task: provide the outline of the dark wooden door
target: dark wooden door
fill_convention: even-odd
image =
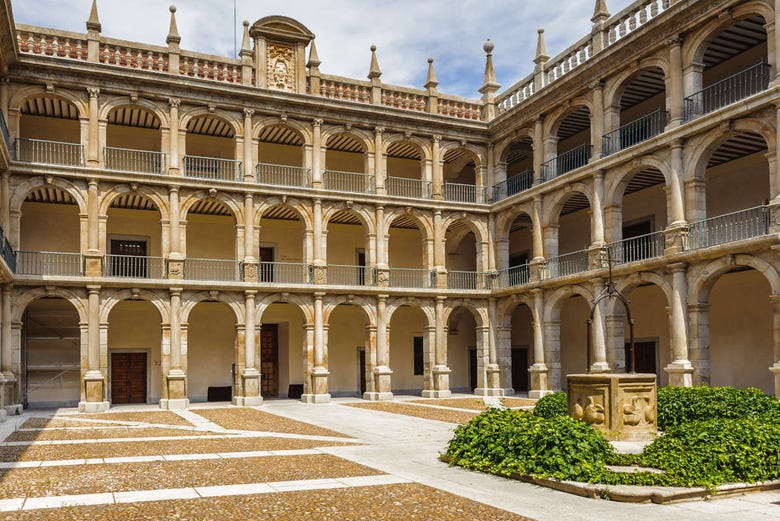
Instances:
[[[366,366],[365,368],[366,361],[365,350],[361,349],[359,352],[359,385],[361,397],[366,391]]]
[[[259,282],[274,282],[274,267],[271,263],[275,262],[274,252],[274,248],[270,247],[259,247],[259,259],[260,263],[259,270]]]
[[[358,285],[365,285],[366,259],[366,255],[364,250],[358,250],[357,253],[357,282]]]
[[[477,360],[477,353],[476,349],[469,349],[469,372],[470,386],[472,393],[477,387],[477,373],[478,369]]]
[[[517,392],[525,392],[529,390],[528,355],[528,348],[512,348],[511,353],[512,379],[513,389]]]
[[[146,241],[132,240],[121,240],[111,239],[111,260],[110,265],[111,275],[116,276],[140,278],[147,278],[147,245]]]
[[[261,394],[265,397],[273,397],[278,396],[278,324],[262,324],[261,333]]]
[[[115,404],[146,403],[147,385],[147,353],[111,353],[111,402]]]
[[[641,341],[635,343],[635,371],[638,373],[657,373],[656,364],[656,341]],[[630,345],[626,343],[625,353],[626,359],[626,371],[630,371]]]

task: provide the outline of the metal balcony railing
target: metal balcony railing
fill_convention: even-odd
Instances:
[[[65,276],[83,276],[83,256],[79,253],[46,252],[22,251],[18,251],[16,259],[16,273],[20,275]]]
[[[82,145],[77,143],[71,143],[50,141],[26,138],[16,138],[14,159],[21,162],[49,164],[68,166],[84,166],[84,149]]]
[[[404,268],[389,268],[389,286],[401,288],[430,288],[434,286],[433,282],[435,274],[430,270],[426,269]]]
[[[164,174],[166,171],[166,154],[162,152],[108,147],[104,147],[104,169],[109,170],[135,172],[139,173]]]
[[[634,262],[646,259],[661,257],[664,255],[665,241],[664,235],[662,231],[658,231],[643,235],[624,239],[607,244],[612,259],[615,264],[621,264]]]
[[[387,177],[386,182],[386,190],[388,195],[411,198],[426,199],[431,197],[431,182],[416,179],[393,177]]]
[[[446,201],[470,203],[487,203],[486,191],[484,188],[473,185],[453,183],[445,183],[443,186],[443,197]]]
[[[769,234],[770,216],[769,208],[765,206],[755,207],[694,222],[689,225],[686,248],[688,250],[698,249],[761,236]]]
[[[373,193],[375,189],[373,176],[364,173],[337,171],[332,170],[324,170],[323,175],[324,186],[326,190],[361,193]]]
[[[543,278],[548,279],[571,275],[587,271],[589,267],[589,254],[588,250],[581,250],[549,258],[547,261],[546,266],[543,270]]]
[[[372,281],[371,270],[364,266],[344,265],[333,265],[329,264],[327,267],[327,282],[329,285],[352,286],[357,286],[372,285]]]
[[[242,162],[236,160],[197,156],[185,155],[183,161],[184,171],[184,175],[188,177],[226,181],[239,181],[243,179],[242,170]]]
[[[770,81],[770,66],[762,62],[719,81],[684,99],[684,120],[689,121],[756,94],[767,89]]]
[[[516,286],[530,283],[530,265],[527,263],[518,266],[514,266],[503,270],[499,270],[493,278],[492,283],[492,289],[498,289]]]
[[[546,181],[553,179],[566,173],[586,165],[592,156],[592,145],[588,144],[584,144],[565,152],[550,160],[542,164],[542,179]]]
[[[450,289],[473,290],[490,288],[490,275],[482,272],[470,271],[450,271],[447,272],[447,287]]]
[[[161,257],[138,256],[107,254],[105,258],[103,270],[106,277],[132,278],[140,278],[161,279],[166,278],[165,265],[165,259]]]
[[[0,253],[11,271],[14,272],[16,271],[16,253],[5,236],[4,230],[0,226]]]
[[[310,169],[301,167],[271,164],[260,163],[256,165],[256,180],[257,184],[306,188],[311,188],[311,174]]]
[[[602,137],[602,154],[606,156],[647,140],[662,133],[668,122],[668,112],[664,110],[659,109],[653,112],[626,124],[613,131],[606,134]]]
[[[240,265],[240,261],[235,260],[212,259],[192,258],[186,258],[184,265],[184,278],[188,280],[229,281],[242,281]]]
[[[312,282],[312,273],[309,265],[304,263],[265,262],[260,262],[258,266],[258,282],[265,283],[296,284],[307,284]]]
[[[4,113],[1,109],[0,112],[0,131],[2,134],[7,149],[10,155],[12,151],[12,144]]]
[[[533,170],[526,170],[507,179],[493,186],[491,200],[495,202],[499,201],[521,192],[529,189],[533,186],[534,178],[534,174]]]

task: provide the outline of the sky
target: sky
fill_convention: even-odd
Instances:
[[[589,33],[595,0],[329,0],[235,0],[236,14],[234,25],[234,0],[175,0],[177,21],[182,49],[224,56],[234,56],[234,27],[241,47],[242,20],[255,21],[268,15],[284,15],[298,20],[315,34],[321,73],[360,79],[366,79],[370,62],[370,45],[376,45],[383,83],[421,88],[426,80],[428,57],[433,57],[440,92],[473,98],[479,98],[477,90],[482,83],[485,63],[484,43],[489,37],[495,44],[493,57],[497,80],[503,86],[501,92],[532,72],[538,28],[544,27],[548,54],[553,57]],[[97,0],[103,36],[164,46],[170,20],[169,3],[158,0]],[[12,0],[15,22],[84,33],[92,0]],[[610,13],[615,14],[631,4],[631,0],[606,0]]]

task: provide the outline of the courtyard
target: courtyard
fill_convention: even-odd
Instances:
[[[390,402],[372,403],[341,397],[328,404],[310,405],[291,400],[269,400],[259,407],[235,407],[225,404],[197,404],[187,411],[163,411],[151,406],[123,406],[101,414],[78,414],[73,410],[28,410],[0,425],[3,441],[0,447],[0,520],[57,519],[266,519],[379,520],[469,519],[511,520],[661,519],[766,520],[780,516],[780,492],[765,492],[736,497],[665,505],[633,504],[587,499],[528,484],[451,467],[437,460],[457,424],[466,422],[487,406],[481,397],[459,395],[447,400],[426,400],[401,396]],[[505,407],[528,408],[533,402],[519,398],[503,398]]]

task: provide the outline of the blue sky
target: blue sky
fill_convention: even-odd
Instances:
[[[488,37],[495,43],[494,60],[498,82],[506,88],[531,72],[538,27],[544,27],[548,53],[554,56],[590,32],[594,0],[333,0],[326,2],[314,0],[236,0],[239,48],[242,20],[254,21],[268,15],[285,15],[299,20],[315,34],[322,73],[365,79],[369,66],[371,45],[376,44],[383,82],[421,88],[425,81],[428,56],[434,57],[440,92],[478,98],[477,90],[482,82],[485,59],[482,47]],[[234,48],[233,0],[176,0],[178,25],[184,49],[232,57]],[[97,0],[104,36],[164,45],[169,23],[168,3],[157,0]],[[92,0],[11,0],[16,22],[80,32],[84,31]],[[631,0],[606,0],[613,15],[631,4]]]

